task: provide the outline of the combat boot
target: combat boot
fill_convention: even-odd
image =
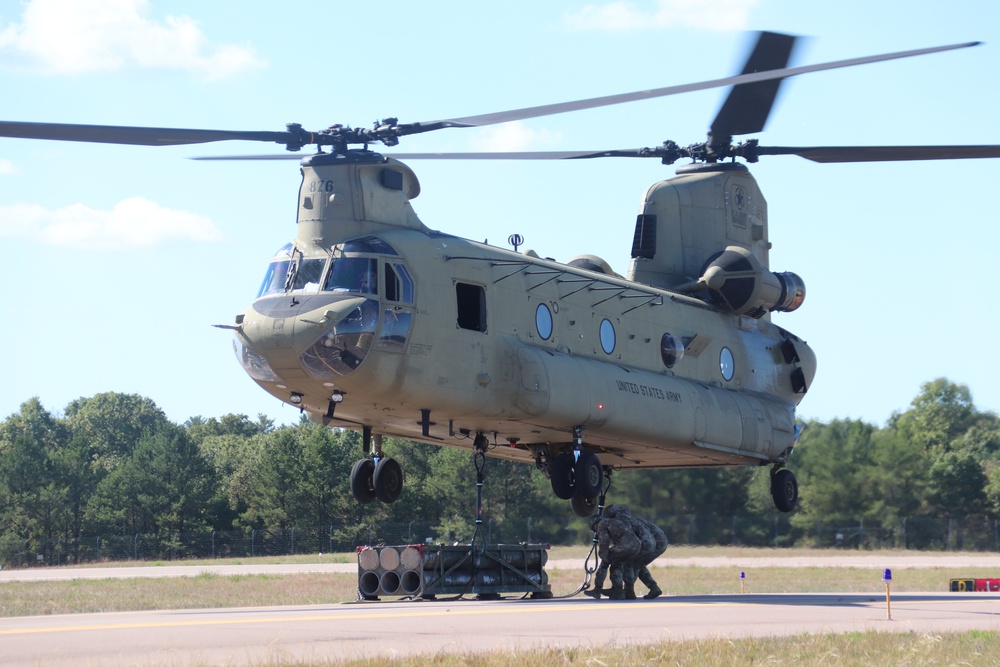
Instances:
[[[584,591],[584,594],[599,600],[602,594],[608,595],[608,591],[606,589],[602,589],[607,573],[607,567],[602,567],[597,570],[593,581],[593,585],[592,589]]]
[[[624,586],[620,583],[614,583],[608,593],[609,599],[620,600],[625,598]]]
[[[662,591],[659,587],[649,571],[646,567],[641,567],[638,572],[638,577],[649,590],[649,592],[643,597],[646,599],[653,599],[663,594]]]
[[[624,584],[624,598],[631,600],[637,599],[634,582]]]

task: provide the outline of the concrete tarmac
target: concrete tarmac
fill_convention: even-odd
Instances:
[[[548,647],[598,647],[645,643],[661,640],[718,637],[778,636],[805,633],[835,633],[871,631],[935,633],[947,631],[1000,630],[1000,594],[984,593],[895,594],[891,601],[891,621],[883,595],[859,594],[761,595],[665,597],[650,601],[597,601],[584,597],[562,600],[365,602],[310,606],[113,613],[0,619],[0,663],[6,666],[133,665],[257,665],[291,661],[331,661],[351,658],[512,650]]]
[[[1000,593],[904,593],[891,597],[891,621],[884,595],[857,594],[665,596],[651,601],[598,601],[582,596],[567,600],[450,600],[401,602],[393,597],[381,602],[233,609],[155,611],[12,618],[0,618],[0,662],[4,667],[26,665],[259,665],[290,661],[324,661],[349,658],[556,647],[598,647],[686,638],[772,636],[806,633],[838,633],[867,630],[929,633],[977,629],[1000,632]],[[942,567],[958,572],[965,568],[991,568],[997,566],[997,555],[942,554],[907,556],[880,554],[836,557],[724,557],[660,559],[657,565],[720,567],[855,567],[873,570]],[[0,571],[0,584],[47,580],[194,576],[207,571],[221,576],[315,572],[357,573],[357,563],[313,564],[178,565],[116,568],[44,568]],[[546,569],[582,568],[582,559],[548,561]]]

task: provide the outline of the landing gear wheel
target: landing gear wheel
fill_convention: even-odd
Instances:
[[[573,454],[569,451],[554,458],[550,465],[550,475],[553,492],[561,499],[566,500],[573,498],[575,489],[574,470],[575,463]]]
[[[369,459],[361,459],[353,467],[350,476],[351,489],[353,494],[357,501],[363,504],[367,504],[376,500],[376,495],[373,482],[373,476],[375,468],[375,464],[373,460]]]
[[[395,502],[401,494],[403,487],[403,475],[400,464],[391,458],[382,458],[375,467],[373,477],[374,492],[378,499],[386,503]]]
[[[578,516],[585,517],[591,516],[594,512],[597,506],[597,497],[586,497],[578,495],[574,495],[571,500],[571,505],[573,510]]]
[[[586,498],[595,498],[601,493],[604,476],[604,472],[600,460],[596,454],[582,451],[575,465],[575,496],[580,496]]]
[[[771,492],[775,505],[780,512],[791,512],[796,506],[798,494],[797,481],[794,474],[790,471],[786,469],[781,469],[772,474],[771,483]]]

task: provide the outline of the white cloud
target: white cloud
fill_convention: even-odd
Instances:
[[[648,8],[637,8],[634,3],[618,0],[604,4],[588,4],[578,11],[564,13],[564,24],[572,30],[585,31],[626,31],[671,28],[691,28],[720,31],[743,30],[747,28],[750,12],[759,0],[656,0],[655,6]]]
[[[168,16],[163,22],[148,18],[149,0],[30,0],[25,7],[21,23],[0,24],[0,53],[20,58],[28,67],[50,73],[65,74],[120,70],[129,67],[189,71],[207,80],[219,79],[265,64],[249,49],[241,46],[211,44],[192,18],[185,16]]]
[[[0,157],[0,176],[6,176],[15,175],[19,173],[19,171],[12,161]]]
[[[474,137],[469,140],[474,151],[494,152],[511,152],[533,150],[541,150],[559,141],[560,134],[545,130],[536,131],[529,128],[519,121],[513,121],[478,131]]]
[[[95,210],[78,203],[55,211],[31,204],[18,204],[0,207],[0,237],[21,238],[48,244],[88,249],[109,250],[145,248],[171,241],[212,242],[223,237],[208,217],[188,212],[166,209],[151,201],[141,198],[130,198],[120,202],[109,211]]]

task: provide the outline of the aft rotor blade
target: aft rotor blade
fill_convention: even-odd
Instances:
[[[288,143],[298,137],[289,132],[208,130],[202,129],[162,128],[119,126],[0,121],[0,137],[137,145],[156,146],[183,145],[235,140],[240,140]]]
[[[400,125],[401,135],[419,133],[449,127],[476,127],[563,113],[721,87],[777,80],[808,73],[929,54],[979,45],[978,41],[849,59],[813,65],[742,74],[721,79],[594,98],[465,117]]]
[[[961,159],[1000,158],[1000,145],[953,145],[951,146],[847,146],[825,147],[772,147],[758,146],[755,151],[757,155],[796,155],[818,163],[841,163]]]
[[[760,132],[764,127],[778,93],[782,78],[759,82],[739,84],[733,87],[711,126],[712,142],[728,144],[734,136]],[[755,46],[747,60],[741,74],[784,69],[788,64],[796,40],[794,36],[762,31]]]
[[[627,149],[625,150],[599,151],[531,151],[509,152],[465,152],[443,153],[383,153],[388,157],[404,160],[558,160],[621,156],[638,156],[640,149]]]

